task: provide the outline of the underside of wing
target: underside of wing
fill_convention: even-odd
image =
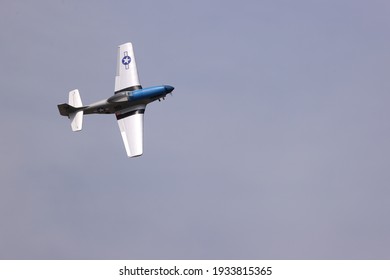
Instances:
[[[137,69],[133,47],[131,43],[126,43],[118,46],[117,63],[117,71],[115,81],[115,93],[117,93],[126,90],[130,91],[136,89],[142,88],[139,81]]]
[[[145,104],[140,106],[135,106],[119,112],[116,115],[122,137],[126,151],[128,157],[134,157],[142,155],[143,151],[143,120],[145,108]]]

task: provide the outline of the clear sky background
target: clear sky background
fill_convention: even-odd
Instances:
[[[390,259],[390,77],[390,2],[386,0],[207,1],[21,1],[1,0],[0,5],[0,88],[1,92],[0,183],[0,259]],[[145,115],[144,156],[133,159],[127,159],[115,116],[85,116],[83,132],[73,133],[68,120],[59,115],[56,105],[67,101],[69,91],[78,87],[85,105],[113,95],[117,46],[128,41],[133,42],[141,82],[144,87],[165,84],[176,86],[173,97],[148,105]]]

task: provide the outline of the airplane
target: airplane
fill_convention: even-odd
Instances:
[[[89,114],[115,114],[117,119],[127,155],[129,157],[137,157],[143,155],[143,121],[145,109],[148,104],[154,101],[163,99],[164,100],[167,94],[171,94],[175,87],[168,85],[164,85],[142,88],[139,80],[132,43],[128,42],[119,46],[117,54],[117,68],[115,80],[115,94],[107,99],[99,101],[87,106],[83,106],[78,88],[69,92],[69,102],[57,105],[61,115],[69,118],[71,122],[71,127],[73,131],[81,131],[83,122],[83,116]]]

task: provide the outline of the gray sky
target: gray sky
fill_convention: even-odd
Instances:
[[[390,54],[390,1],[325,0],[321,1],[96,1],[2,1],[0,5],[0,86],[2,97],[1,124],[0,215],[0,259],[390,259],[390,122]],[[56,105],[67,101],[68,91],[78,87],[85,105],[113,95],[117,45],[129,41],[134,44],[140,78],[144,87],[163,84],[175,85],[174,95],[163,102],[150,104],[145,115],[144,156],[127,160],[115,116],[85,116],[83,132],[73,134],[68,120],[59,115]]]

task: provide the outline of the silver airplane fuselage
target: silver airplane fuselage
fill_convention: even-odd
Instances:
[[[83,110],[85,114],[112,114],[130,107],[138,105],[146,105],[152,102],[157,100],[164,99],[167,94],[171,93],[174,89],[174,87],[167,85],[163,85],[159,86],[155,86],[146,88],[142,88],[131,91],[122,91],[115,94],[107,99],[99,101],[87,106]]]

